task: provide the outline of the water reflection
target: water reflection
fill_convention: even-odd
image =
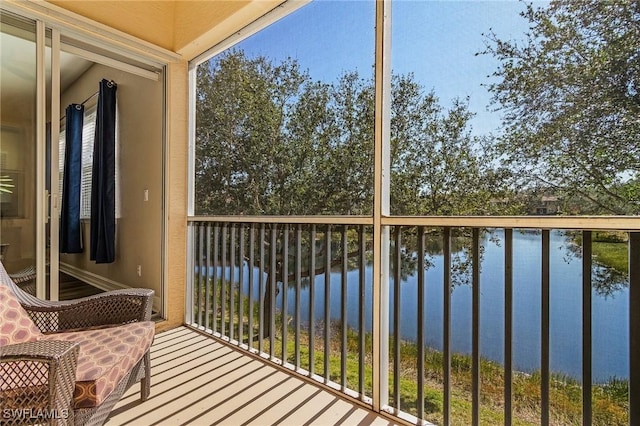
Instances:
[[[582,255],[571,234],[554,230],[550,235],[550,312],[551,369],[579,379],[581,375],[582,328]],[[628,282],[626,274],[604,265],[594,264],[592,269],[593,375],[596,382],[606,381],[611,377],[628,377]],[[513,343],[515,368],[529,373],[540,368],[540,322],[542,245],[540,232],[514,232],[513,305],[514,330]],[[482,356],[499,362],[503,362],[504,308],[504,232],[499,230],[485,233],[482,239],[480,284],[481,290],[480,312],[481,346]],[[452,261],[451,317],[452,345],[454,352],[471,353],[471,265],[469,253],[470,235],[460,232],[451,235]],[[442,350],[444,281],[444,260],[441,234],[435,231],[425,239],[426,255],[424,304],[425,314],[425,345],[438,350]],[[401,238],[400,331],[402,340],[417,341],[417,287],[418,267],[415,235],[408,233]],[[360,271],[349,261],[346,290],[347,308],[346,319],[349,326],[355,329],[359,327]],[[331,276],[330,321],[341,321],[341,268],[333,264]],[[314,277],[314,324],[324,323],[325,275],[320,273]],[[372,324],[372,267],[368,264],[364,269],[365,289],[366,331],[370,333]],[[300,314],[304,327],[309,325],[310,278],[307,273],[300,286]],[[278,291],[277,309],[282,310],[282,296],[286,294],[288,305],[287,317],[291,318],[295,313],[296,287],[289,274],[290,282],[286,292]],[[257,267],[254,271],[254,300],[258,300],[260,278]],[[243,293],[249,292],[248,269],[245,263]],[[390,300],[394,299],[393,271],[391,271]],[[393,327],[393,302],[390,309],[390,327]],[[341,251],[332,245],[334,256],[339,257]],[[322,244],[318,244],[318,253],[322,252]],[[264,274],[262,283],[268,282]]]

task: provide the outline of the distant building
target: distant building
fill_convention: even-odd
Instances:
[[[544,195],[540,197],[539,201],[532,206],[529,213],[533,215],[554,215],[560,213],[560,208],[559,197],[552,195]]]

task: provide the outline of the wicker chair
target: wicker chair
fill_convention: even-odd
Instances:
[[[141,399],[146,401],[150,392],[150,360],[149,349],[154,337],[155,325],[150,320],[153,291],[145,289],[118,290],[71,301],[57,302],[43,301],[22,291],[11,279],[0,262],[0,424],[100,425],[104,423],[113,407],[129,387],[141,381]]]
[[[35,286],[36,270],[34,265],[30,265],[14,273],[9,273],[9,276],[15,284],[17,284],[22,290],[31,295],[35,295],[36,291]]]

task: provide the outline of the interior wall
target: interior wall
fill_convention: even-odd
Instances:
[[[97,91],[99,82],[102,78],[117,82],[117,127],[118,139],[117,156],[118,214],[116,221],[116,261],[110,264],[97,264],[89,259],[90,235],[90,222],[83,219],[84,254],[60,254],[61,269],[68,268],[88,275],[93,283],[109,288],[128,287],[142,287],[154,289],[156,293],[155,309],[159,308],[162,280],[162,248],[163,212],[162,208],[163,186],[162,159],[163,141],[163,81],[154,81],[95,63],[61,95],[61,112],[71,103],[80,103]],[[144,190],[148,190],[148,201],[144,201]],[[141,268],[141,277],[137,273],[139,264]]]

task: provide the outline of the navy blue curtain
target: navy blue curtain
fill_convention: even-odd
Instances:
[[[115,135],[116,113],[116,95],[117,85],[111,81],[103,79],[100,83],[99,96],[96,116],[95,137],[93,155],[92,187],[91,192],[91,225],[90,248],[90,259],[98,263],[112,263],[115,259]]]
[[[65,157],[63,177],[62,198],[60,233],[60,253],[79,253],[83,252],[80,217],[80,204],[82,161],[82,136],[84,113],[84,106],[79,104],[71,104],[66,109],[65,144]]]

